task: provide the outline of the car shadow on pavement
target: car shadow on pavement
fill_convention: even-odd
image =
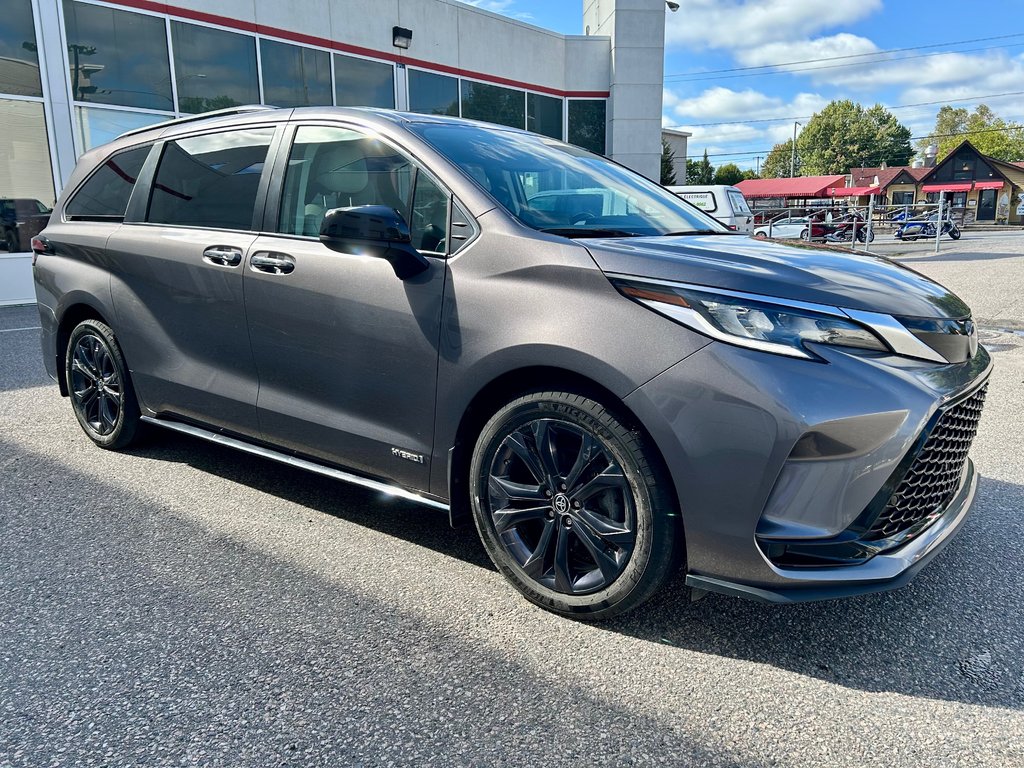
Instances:
[[[1020,552],[1024,547],[1024,486],[982,478],[973,515],[954,541],[906,587],[895,591],[841,600],[789,605],[766,605],[714,594],[692,603],[681,572],[653,599],[632,614],[595,625],[601,630],[702,653],[768,664],[850,688],[1024,710],[1024,590],[1020,590]],[[246,457],[232,450],[173,433],[158,432],[132,452],[141,457],[183,462],[203,471],[487,569],[494,570],[472,526],[450,529],[445,513],[394,499],[266,460]]]
[[[691,604],[680,574],[673,584],[636,613],[604,624],[605,629],[705,653],[768,664],[852,688],[1024,710],[1024,592],[1021,588],[1021,552],[1024,548],[1024,485],[982,478],[972,516],[956,538],[903,589],[859,597],[805,604],[769,605],[713,594]]]
[[[198,469],[312,509],[430,549],[480,567],[495,570],[471,524],[452,529],[446,512],[399,499],[296,468],[160,428],[150,427],[138,446],[129,452],[142,457],[185,463]]]
[[[899,263],[918,262],[930,262],[934,263],[949,262],[964,263],[962,262],[985,261],[1021,258],[1021,253],[977,252],[973,253],[955,252],[940,252],[939,254],[929,253],[925,255],[912,255],[902,256],[889,256]]]

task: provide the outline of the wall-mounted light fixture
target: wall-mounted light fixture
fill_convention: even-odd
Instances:
[[[678,11],[681,5],[677,2],[673,2],[669,0],[666,0],[666,5],[669,11],[674,12]]]
[[[394,25],[393,30],[393,46],[402,49],[409,49],[413,35],[412,30]]]

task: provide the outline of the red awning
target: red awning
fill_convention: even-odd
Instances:
[[[833,187],[828,190],[829,195],[833,197],[858,196],[865,196],[877,193],[881,190],[876,185],[871,187]]]
[[[975,189],[979,190],[990,189],[1001,189],[1005,185],[1003,181],[992,180],[994,181],[976,181],[974,184]]]
[[[753,179],[744,180],[736,184],[746,198],[768,198],[772,197],[787,198],[820,198],[828,196],[827,191],[830,187],[837,187],[845,183],[845,176],[839,175],[805,177]]]
[[[922,191],[926,193],[933,192],[966,192],[971,190],[972,182],[954,182],[952,183],[946,183],[926,184],[922,186]]]

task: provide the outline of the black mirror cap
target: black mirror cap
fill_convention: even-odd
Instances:
[[[404,280],[414,276],[429,268],[429,262],[412,246],[410,229],[403,217],[396,209],[380,205],[365,205],[328,210],[321,224],[319,240],[329,248],[347,254],[372,256],[385,259],[391,264],[398,278]]]

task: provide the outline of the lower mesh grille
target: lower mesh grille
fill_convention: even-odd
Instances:
[[[970,447],[976,433],[987,390],[987,384],[971,396],[947,408],[938,419],[913,463],[881,512],[863,538],[871,541],[890,538],[942,513],[957,492]]]

